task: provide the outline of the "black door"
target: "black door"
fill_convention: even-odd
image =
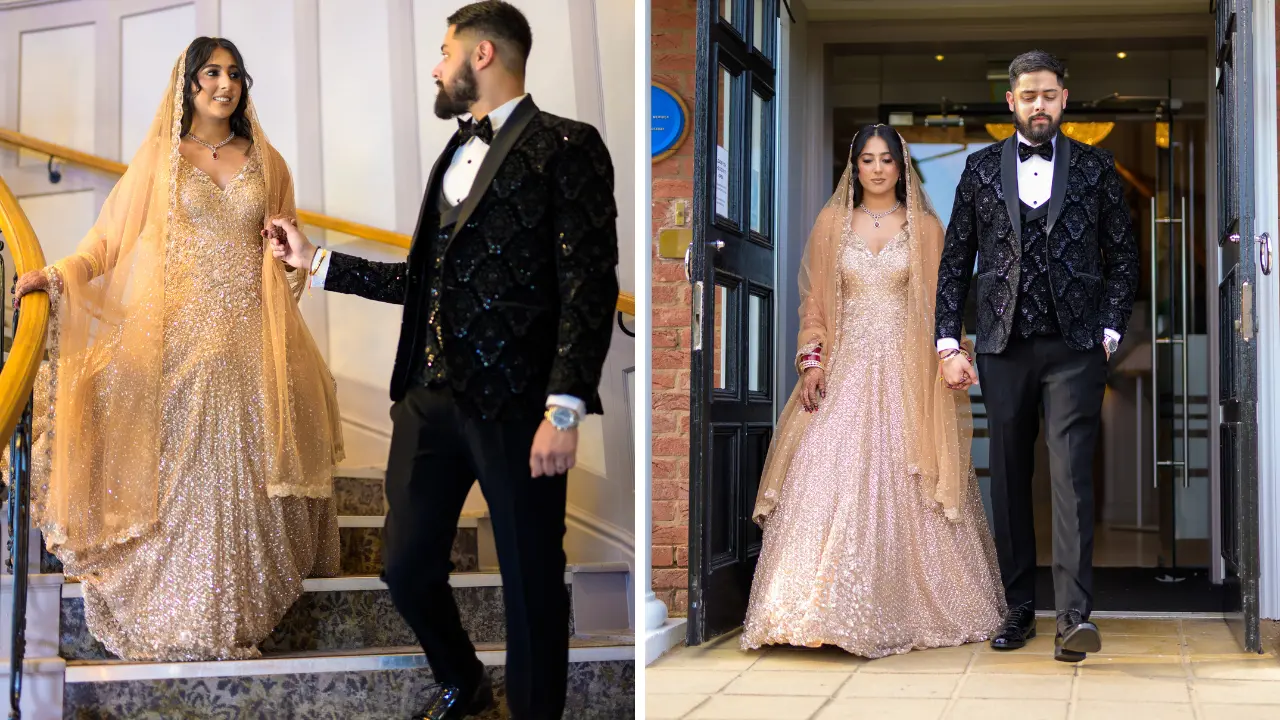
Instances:
[[[1218,199],[1222,279],[1219,286],[1219,359],[1221,540],[1225,571],[1226,618],[1244,647],[1260,653],[1258,586],[1259,576],[1257,440],[1257,342],[1254,304],[1260,245],[1269,252],[1269,243],[1255,236],[1253,142],[1252,6],[1251,0],[1218,0],[1216,10],[1217,53]]]
[[[687,261],[693,287],[690,466],[689,610],[688,643],[693,645],[742,625],[762,534],[749,518],[773,428],[774,212],[775,63],[777,39],[777,0],[699,0],[697,24],[697,94],[695,130],[694,234]]]

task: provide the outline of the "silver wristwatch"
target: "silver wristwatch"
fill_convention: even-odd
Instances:
[[[1109,335],[1104,333],[1102,343],[1105,350],[1108,356],[1115,354],[1118,349],[1119,341]]]
[[[556,430],[563,431],[571,430],[577,427],[581,420],[578,414],[574,409],[562,406],[553,406],[548,407],[544,416]]]

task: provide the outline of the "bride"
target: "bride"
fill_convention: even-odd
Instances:
[[[835,645],[866,658],[986,640],[999,628],[1005,608],[995,552],[969,458],[972,423],[966,386],[943,386],[934,341],[934,299],[944,231],[922,188],[901,135],[886,125],[862,127],[852,143],[849,162],[833,197],[820,214],[808,242],[800,275],[801,307],[797,363],[802,376],[783,411],[766,462],[753,517],[765,530],[741,645],[747,650],[774,643],[807,646]]]
[[[82,584],[88,629],[114,654],[124,659],[164,661],[249,658],[301,593],[306,576],[338,574],[338,531],[331,495],[333,467],[343,454],[335,385],[296,307],[303,277],[289,277],[261,237],[270,219],[295,215],[292,180],[282,157],[267,141],[249,98],[250,81],[238,50],[226,39],[197,38],[177,60],[147,138],[103,205],[99,218],[74,255],[20,278],[14,294],[47,290],[53,306],[47,382],[37,392],[32,512],[49,548]]]

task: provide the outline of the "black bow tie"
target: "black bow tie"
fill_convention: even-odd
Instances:
[[[1018,152],[1020,161],[1025,161],[1032,156],[1037,155],[1047,161],[1052,161],[1054,151],[1052,142],[1046,142],[1036,146],[1032,146],[1019,142],[1018,147]]]
[[[487,116],[478,122],[471,119],[458,119],[459,131],[459,143],[463,144],[469,141],[473,137],[488,145],[492,143],[494,132],[490,118]]]

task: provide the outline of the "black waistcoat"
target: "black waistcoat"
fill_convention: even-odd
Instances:
[[[1047,228],[1048,202],[1035,209],[1020,201],[1021,223],[1021,254],[1020,265],[1021,273],[1012,333],[1015,337],[1050,336],[1059,335],[1059,323],[1050,285]]]
[[[427,324],[426,340],[419,377],[421,382],[430,386],[443,385],[448,378],[444,356],[444,345],[447,332],[441,306],[442,299],[446,288],[444,260],[449,241],[461,212],[461,204],[450,205],[438,187],[435,200],[440,217],[439,227],[431,243],[426,314]]]

